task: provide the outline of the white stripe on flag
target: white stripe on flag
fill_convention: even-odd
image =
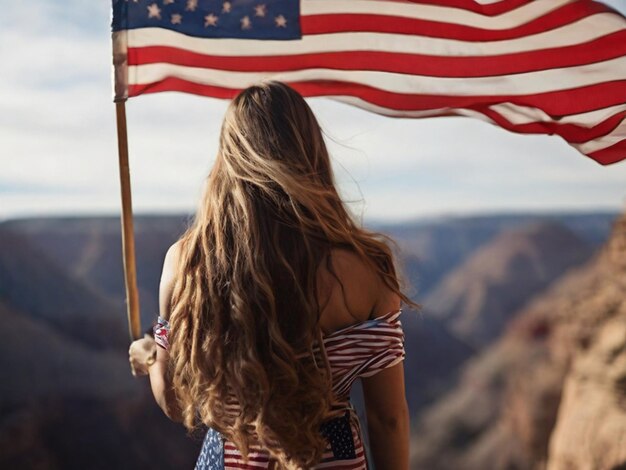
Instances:
[[[554,118],[549,115],[539,108],[520,105],[508,102],[499,104],[491,105],[489,108],[506,118],[510,122],[515,125],[524,124],[535,122],[553,122]],[[609,118],[613,115],[626,110],[626,103],[579,114],[574,114],[561,117],[558,122],[561,124],[574,124],[585,127],[592,127],[602,121]]]
[[[370,103],[358,97],[350,96],[328,95],[323,96],[344,103],[362,108],[368,111],[395,117],[419,118],[424,117],[434,117],[449,113],[453,113],[456,115],[461,115],[480,119],[493,124],[496,124],[491,118],[477,111],[471,109],[459,108],[444,108],[420,111],[406,111],[387,108]]]
[[[607,148],[621,141],[626,140],[626,120],[623,120],[620,125],[616,127],[613,131],[599,138],[580,144],[570,144],[581,152],[586,154]]]
[[[128,31],[128,47],[168,46],[207,55],[248,57],[313,53],[363,50],[427,55],[447,57],[462,56],[476,56],[481,57],[520,52],[540,50],[582,44],[624,29],[626,24],[623,18],[609,13],[602,13],[587,17],[576,22],[546,32],[508,40],[477,42],[465,41],[399,34],[370,32],[344,32],[303,36],[301,40],[296,41],[244,39],[206,39],[193,37],[162,28],[142,28]]]

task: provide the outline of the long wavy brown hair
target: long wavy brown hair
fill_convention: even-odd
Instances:
[[[329,255],[331,248],[340,247],[357,252],[408,305],[420,307],[401,292],[389,237],[357,227],[337,192],[329,156],[318,122],[302,95],[282,82],[264,80],[242,91],[230,102],[221,129],[216,160],[206,183],[204,195],[195,218],[181,238],[180,260],[171,302],[171,324],[170,369],[177,398],[182,409],[184,425],[190,432],[205,425],[216,429],[235,444],[246,459],[254,444],[268,450],[283,468],[309,468],[319,461],[328,443],[319,431],[333,404],[330,372],[326,355],[313,354],[315,345],[321,343],[318,325],[320,310],[317,271],[322,262],[334,273]]]

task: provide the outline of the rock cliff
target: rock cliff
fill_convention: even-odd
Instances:
[[[552,282],[572,267],[580,265],[591,257],[594,251],[590,245],[561,223],[553,221],[538,221],[520,228],[504,230],[489,243],[479,248],[463,263],[446,276],[438,286],[425,300],[425,307],[444,322],[451,330],[478,350],[498,338],[516,311],[535,295],[541,292]]]
[[[616,221],[612,235],[600,258],[597,268],[600,274],[593,292],[595,310],[588,313],[588,319],[572,329],[579,340],[571,353],[571,364],[565,380],[555,428],[550,439],[547,470],[617,469],[626,467],[626,214]]]
[[[458,387],[440,399],[419,421],[412,451],[412,469],[486,469],[611,470],[626,467],[626,213],[615,220],[609,240],[587,264],[566,274],[520,311],[502,337],[466,365]]]

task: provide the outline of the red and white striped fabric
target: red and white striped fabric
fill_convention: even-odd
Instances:
[[[403,360],[405,356],[404,345],[404,336],[400,319],[401,308],[367,321],[358,323],[336,331],[329,335],[323,337],[324,345],[329,361],[333,377],[333,390],[338,399],[348,399],[352,385],[357,378],[371,376],[384,369],[395,365]]]
[[[364,470],[368,469],[360,423],[356,412],[349,401],[350,390],[355,380],[360,377],[368,377],[399,363],[405,358],[404,335],[399,317],[403,310],[399,309],[367,321],[360,322],[332,333],[323,337],[324,345],[331,369],[333,380],[333,391],[338,401],[336,411],[348,411],[350,415],[350,423],[355,453],[354,458],[337,460],[330,445],[329,445],[324,454],[321,462],[312,468],[318,469]],[[260,448],[254,446],[247,463],[242,458],[241,454],[232,442],[224,440],[224,461],[226,470],[237,469],[258,469],[269,468],[269,454]],[[314,352],[319,352],[319,347],[315,346]]]
[[[368,469],[360,422],[355,410],[349,400],[351,388],[355,380],[361,377],[369,377],[402,361],[406,356],[404,346],[405,338],[400,318],[403,309],[398,309],[369,320],[357,323],[325,335],[322,339],[331,370],[334,394],[336,401],[333,412],[339,415],[348,413],[348,419],[354,452],[354,457],[337,459],[330,441],[320,463],[314,469],[364,470]],[[235,445],[225,438],[223,443],[224,459],[224,470],[245,469],[268,469],[270,464],[270,454],[259,446],[251,446],[248,459],[244,461],[241,454]],[[169,339],[170,326],[168,321],[159,316],[153,328],[156,343],[165,349],[169,349]],[[236,417],[239,409],[234,399],[225,408]],[[313,347],[313,353],[321,359],[319,343]]]
[[[114,51],[116,59],[116,99],[163,91],[179,91],[220,98],[232,98],[242,89],[266,77],[287,82],[304,96],[324,96],[384,115],[400,117],[471,116],[519,133],[558,134],[580,152],[605,165],[626,159],[626,19],[603,3],[587,0],[304,0],[300,1],[300,39],[292,40],[193,37],[170,29],[144,27],[114,32]]]
[[[352,435],[352,443],[355,454],[349,458],[337,458],[330,442],[321,462],[313,468],[316,469],[367,470],[367,463],[359,419],[350,402],[350,391],[355,380],[361,377],[371,377],[382,370],[400,363],[405,358],[404,343],[404,334],[400,320],[401,310],[395,310],[375,318],[343,328],[323,337],[324,346],[332,374],[333,392],[336,399],[335,411],[341,414],[347,412],[350,430],[345,432]],[[226,438],[223,443],[224,457],[224,470],[270,468],[270,454],[258,446],[253,446],[248,455],[248,460],[244,460],[236,446]],[[169,349],[169,339],[170,326],[168,321],[159,317],[154,329],[155,342],[164,349]],[[239,407],[235,399],[226,405],[227,411],[236,416],[239,411]],[[312,350],[317,356],[321,352],[318,345]]]

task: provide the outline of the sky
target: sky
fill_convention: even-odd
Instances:
[[[578,152],[557,136],[517,135],[480,120],[463,117],[404,119],[381,116],[325,98],[307,98],[325,134],[340,192],[348,208],[362,221],[402,221],[423,217],[502,212],[569,210],[626,209],[626,161],[604,167]],[[0,219],[56,215],[119,215],[121,207],[114,106],[111,91],[110,3],[106,0],[38,0],[36,7],[30,2],[11,2],[4,6],[0,24],[0,144]],[[202,186],[215,158],[218,134],[228,101],[175,93],[160,93],[131,99],[127,104],[133,207],[135,214],[184,212],[192,213],[199,202]],[[605,1],[626,14],[626,0]]]

